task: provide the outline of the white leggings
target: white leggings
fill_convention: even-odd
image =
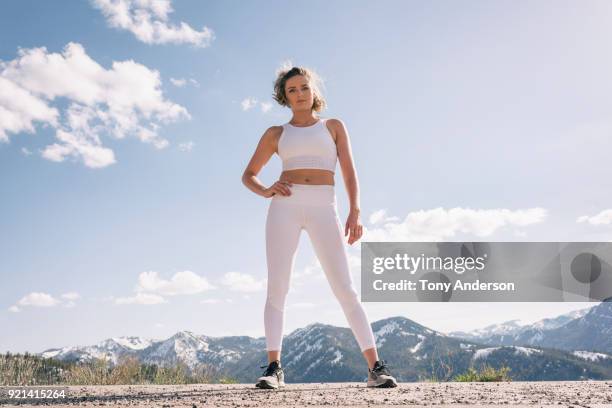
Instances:
[[[316,185],[294,184],[290,188],[292,195],[286,196],[277,194],[272,197],[269,207],[266,222],[266,250],[268,271],[267,290],[267,298],[264,311],[264,321],[267,350],[281,350],[284,322],[284,308],[299,239],[302,228],[307,231],[317,256],[333,292],[340,304],[361,350],[375,347],[374,336],[366,314],[360,302],[357,291],[353,287],[344,240],[344,232],[338,216],[334,185]]]

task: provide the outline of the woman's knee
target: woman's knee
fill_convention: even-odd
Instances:
[[[339,302],[343,305],[348,305],[346,306],[352,305],[359,304],[359,295],[356,290],[352,284],[348,285],[341,285],[336,287],[333,291],[335,295]]]
[[[271,306],[278,310],[283,311],[284,309],[287,296],[288,292],[288,289],[282,288],[277,288],[273,289],[268,289],[266,302],[266,306]]]

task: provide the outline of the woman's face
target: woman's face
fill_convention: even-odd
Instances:
[[[287,99],[289,105],[293,111],[297,111],[302,110],[311,111],[314,103],[314,95],[307,79],[301,75],[296,75],[287,80],[285,86],[285,92]]]

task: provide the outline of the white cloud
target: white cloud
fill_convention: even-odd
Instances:
[[[182,78],[177,79],[170,77],[170,82],[177,87],[184,87],[188,82],[194,86],[199,87],[200,85],[198,81],[194,79],[190,78],[189,80]]]
[[[60,297],[66,300],[63,304],[61,300],[56,298],[49,294],[41,292],[31,292],[19,300],[16,305],[9,307],[9,311],[14,312],[19,312],[24,306],[39,307],[52,307],[60,305],[67,307],[72,307],[76,306],[75,300],[80,298],[79,294],[75,292],[70,292],[62,294]]]
[[[475,210],[457,207],[447,210],[441,207],[429,210],[422,210],[409,213],[402,222],[388,222],[381,226],[370,229],[364,228],[363,240],[368,241],[442,241],[458,233],[473,234],[480,237],[489,236],[499,229],[505,226],[514,226],[522,227],[542,222],[548,214],[544,208],[534,208],[523,210],[493,209],[487,210],[479,209]]]
[[[291,279],[292,281],[290,290],[292,293],[299,292],[305,292],[303,288],[309,285],[314,285],[319,287],[326,282],[328,283],[326,274],[321,265],[320,262],[315,254],[310,261],[303,269],[294,271]],[[361,255],[359,251],[355,254],[351,252],[352,248],[348,248],[346,253],[349,269],[354,286],[358,288],[360,284],[361,264]]]
[[[315,280],[321,280],[325,278],[323,270],[318,258],[315,256],[311,258],[310,263],[305,266],[300,270],[295,270],[292,275],[292,285],[297,288],[304,285],[305,283],[312,282]]]
[[[272,103],[268,102],[261,102],[260,104],[262,112],[265,113],[266,113],[272,109]]]
[[[62,298],[70,300],[76,300],[81,298],[81,296],[76,292],[68,292],[61,295]]]
[[[165,296],[190,295],[216,288],[208,282],[207,279],[191,271],[184,271],[175,273],[169,280],[159,277],[158,273],[154,271],[147,271],[139,274],[137,283],[134,289],[136,293],[132,296],[116,298],[110,296],[107,300],[114,301],[115,304],[138,304],[147,305],[167,303]]]
[[[386,209],[381,209],[372,213],[369,218],[369,222],[372,224],[376,224],[381,222],[385,222],[398,221],[400,217],[387,217],[386,214]]]
[[[138,40],[148,44],[165,44],[169,43],[180,44],[184,43],[193,45],[197,47],[208,47],[214,38],[214,31],[204,25],[199,32],[186,23],[181,21],[179,25],[172,25],[168,20],[168,15],[173,12],[171,0],[90,0],[95,8],[100,9],[111,27],[129,31],[135,35]]]
[[[17,303],[20,306],[50,307],[58,305],[60,301],[49,294],[40,292],[32,292],[20,299]]]
[[[292,286],[290,290],[294,292],[298,291],[302,287],[309,284],[321,285],[321,281],[327,281],[327,277],[321,265],[319,260],[315,254],[311,259],[309,263],[301,269],[296,269],[292,274]],[[347,257],[349,268],[354,284],[358,284],[361,271],[360,269],[361,263],[360,253],[358,256],[350,252],[351,248],[347,248]]]
[[[577,218],[576,222],[581,223],[586,222],[592,225],[606,225],[612,223],[612,209],[607,209],[602,211],[595,215],[591,216],[584,215]]]
[[[183,118],[190,119],[188,111],[183,107],[165,99],[162,93],[159,72],[131,60],[112,62],[112,69],[106,69],[88,56],[81,44],[70,42],[64,48],[61,54],[48,52],[45,47],[18,50],[18,58],[7,62],[0,61],[0,141],[8,142],[8,133],[35,132],[33,123],[37,121],[54,129],[57,142],[48,146],[41,152],[44,158],[58,162],[64,161],[68,157],[83,161],[87,167],[100,168],[116,162],[114,152],[102,144],[100,136],[106,134],[120,140],[131,135],[162,150],[169,142],[157,134],[160,126]],[[50,104],[61,98],[67,100],[67,107],[61,112]]]
[[[255,107],[258,101],[254,98],[246,98],[241,101],[242,110],[245,111],[249,110]]]
[[[263,113],[266,113],[272,109],[272,103],[268,102],[260,102],[257,98],[251,97],[246,97],[248,98],[244,98],[241,102],[241,106],[243,111],[247,111],[252,109],[254,108],[259,104],[260,108]]]
[[[38,121],[56,126],[58,122],[59,114],[58,110],[50,106],[40,97],[10,80],[4,77],[4,71],[6,64],[0,60],[0,142],[9,142],[8,133],[18,133],[22,132],[35,133],[33,121]]]
[[[115,299],[115,304],[138,304],[147,305],[167,303],[167,301],[161,296],[155,294],[143,293],[138,293],[134,296],[128,297],[122,297]]]
[[[51,161],[58,162],[62,162],[68,156],[81,157],[85,165],[92,168],[100,168],[105,167],[116,162],[114,153],[111,149],[94,144],[89,142],[87,137],[82,137],[57,129],[56,137],[61,143],[55,143],[46,147],[42,153],[43,157]]]
[[[170,78],[170,82],[174,85],[178,87],[182,87],[186,85],[187,81],[184,79],[180,79]]]
[[[184,142],[179,144],[179,150],[186,152],[191,152],[194,145],[194,142],[192,141],[187,141],[189,142]]]
[[[226,272],[221,281],[221,283],[229,288],[230,290],[242,292],[255,292],[264,289],[264,280],[257,280],[256,278],[249,274],[237,272]]]
[[[139,275],[135,291],[140,293],[141,292],[153,293],[164,296],[169,296],[184,295],[200,293],[207,290],[216,288],[208,282],[206,278],[199,275],[191,271],[184,271],[175,273],[169,280],[161,279],[156,271],[149,271],[143,272]]]
[[[22,152],[25,156],[29,156],[32,155],[32,152],[28,149],[26,147],[22,147],[21,152],[22,150]]]
[[[381,209],[376,211],[375,211],[371,214],[369,218],[369,222],[372,224],[375,224],[381,221],[384,217],[386,213],[386,209]]]

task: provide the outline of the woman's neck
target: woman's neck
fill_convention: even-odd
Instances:
[[[312,112],[294,112],[293,116],[290,122],[292,125],[301,126],[305,126],[313,124],[320,119]]]

